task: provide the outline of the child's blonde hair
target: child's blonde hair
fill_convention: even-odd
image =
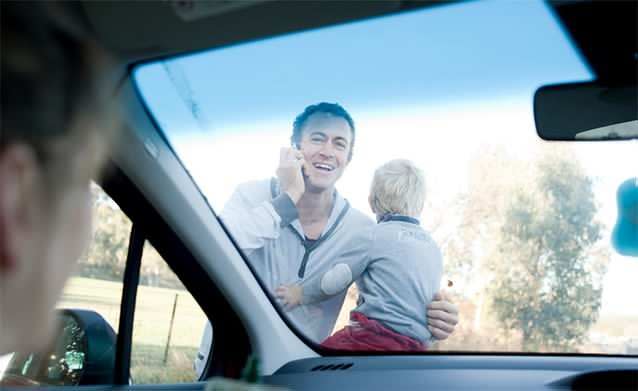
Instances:
[[[424,205],[425,197],[425,180],[423,171],[414,165],[411,161],[404,159],[395,159],[384,164],[375,171],[370,191],[369,201],[373,212],[378,216],[389,214],[399,214],[414,217],[420,216]]]

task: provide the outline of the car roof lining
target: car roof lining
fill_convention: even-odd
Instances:
[[[123,73],[127,75],[131,64],[209,49],[218,48],[280,35],[380,16],[420,8],[444,6],[473,0],[358,0],[324,1],[320,0],[290,1],[256,0],[253,4],[188,21],[178,15],[169,1],[154,2],[138,1],[98,2],[83,0],[78,10],[83,10],[86,23],[99,42],[112,52]],[[624,70],[622,78],[635,78],[635,53],[638,37],[623,32],[636,30],[636,2],[600,3],[589,0],[547,0],[548,4],[552,7],[599,78],[614,79],[620,77],[610,71],[618,64]],[[603,31],[598,27],[603,22],[612,21],[620,17],[624,22],[610,31]],[[612,53],[608,47],[608,42],[614,42]]]
[[[418,8],[444,5],[459,2],[463,0],[411,1],[390,0],[386,1],[264,1],[245,7],[191,21],[186,21],[179,17],[168,2],[143,2],[135,1],[101,2],[83,1],[83,7],[87,22],[100,42],[126,64],[201,50],[226,46],[263,38],[357,20]],[[119,21],[114,25],[113,20]]]

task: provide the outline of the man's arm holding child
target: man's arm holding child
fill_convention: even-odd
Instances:
[[[427,308],[426,314],[427,320],[427,327],[435,340],[443,340],[448,338],[453,332],[455,327],[458,322],[458,310],[457,306],[451,303],[440,288],[440,283],[443,271],[443,257],[439,247],[435,243],[436,253],[432,257],[429,266],[430,283],[439,287],[439,291],[434,294],[430,303]],[[447,286],[451,286],[451,281],[449,281]]]
[[[432,335],[437,340],[443,340],[448,338],[454,331],[459,319],[458,307],[449,301],[442,291],[435,293],[432,301],[427,308],[428,328]],[[316,288],[318,277],[314,281],[308,280],[308,286],[315,286],[314,290],[320,293],[312,295],[304,292],[304,284],[300,285],[296,285],[281,286],[276,289],[276,296],[280,299],[286,310],[292,309],[298,305],[311,303],[324,300],[332,296],[320,288]],[[350,286],[349,282],[345,287],[334,294],[338,293]],[[333,271],[334,268],[327,272],[324,276]]]
[[[432,302],[427,307],[428,328],[435,339],[440,340],[446,339],[453,333],[455,328],[459,321],[459,314],[458,307],[454,304],[448,301],[447,297],[441,290],[434,295]]]

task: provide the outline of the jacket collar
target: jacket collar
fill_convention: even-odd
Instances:
[[[392,221],[396,221],[405,222],[417,225],[421,225],[418,219],[408,216],[397,214],[388,213],[377,218],[377,223],[382,223]]]
[[[348,201],[340,195],[336,189],[333,191],[333,200],[332,209],[327,223],[322,233],[321,237],[331,229],[334,225],[339,223],[343,216],[341,216],[345,208],[349,208]],[[271,193],[273,199],[281,193],[279,182],[274,176],[271,180]],[[300,223],[298,219],[296,219],[290,223],[290,227],[297,232],[298,236],[305,237]]]

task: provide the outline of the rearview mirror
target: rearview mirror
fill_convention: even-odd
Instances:
[[[537,90],[534,96],[534,114],[537,132],[540,137],[545,140],[613,140],[638,139],[638,86],[632,83],[615,86],[605,86],[595,82],[586,82],[543,86]]]

